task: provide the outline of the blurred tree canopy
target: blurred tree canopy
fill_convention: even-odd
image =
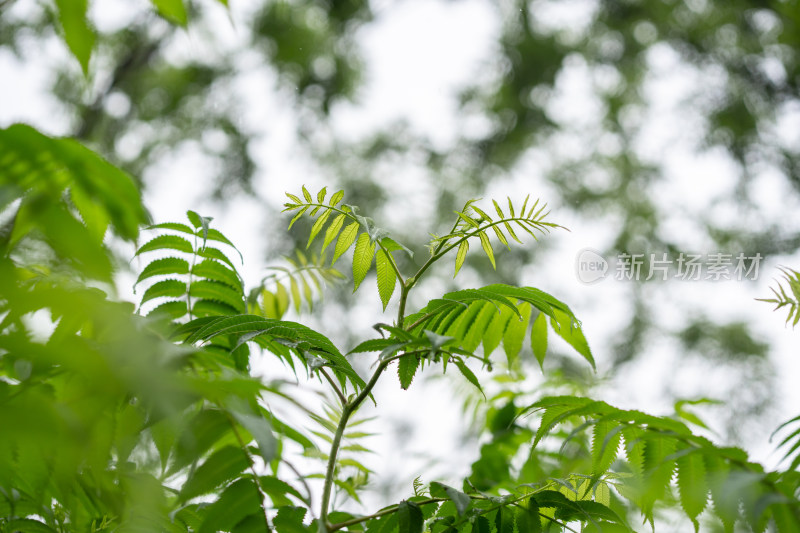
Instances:
[[[158,14],[143,6],[126,7],[129,16],[121,23],[101,24],[88,2],[4,0],[0,1],[0,46],[24,61],[33,61],[60,30],[77,61],[50,63],[52,94],[69,118],[69,131],[56,132],[75,136],[136,177],[141,177],[170,155],[188,147],[209,159],[214,176],[212,191],[220,201],[234,203],[240,195],[257,196],[258,181],[278,179],[258,162],[254,148],[263,137],[288,138],[326,181],[351,191],[352,201],[374,214],[382,213],[393,169],[416,169],[422,189],[432,192],[432,216],[448,218],[468,197],[477,196],[494,183],[525,179],[532,163],[546,180],[551,203],[574,218],[613,228],[613,237],[604,247],[604,253],[679,252],[700,241],[708,250],[768,257],[794,252],[800,243],[800,232],[780,225],[800,192],[800,144],[793,131],[800,115],[800,7],[795,0],[752,1],[686,0],[505,0],[487,3],[499,23],[489,60],[459,93],[454,140],[444,146],[407,123],[389,123],[356,139],[338,136],[337,118],[345,106],[357,105],[370,72],[359,36],[405,2],[370,2],[366,0],[229,0],[243,15],[234,24],[237,37],[232,45],[217,30],[228,22],[221,4],[208,1],[156,2]],[[654,336],[673,333],[686,357],[711,358],[762,377],[765,386],[743,400],[742,411],[761,409],[770,396],[768,351],[744,323],[716,324],[707,316],[692,317],[680,331],[667,331],[653,315],[667,288],[630,283],[631,311],[620,320],[610,356],[613,369],[639,359]],[[674,158],[686,151],[694,157],[713,157],[731,167],[737,183],[716,193],[712,204],[663,204],[664,190],[689,200],[697,194],[683,182],[675,182]],[[284,122],[255,125],[246,119],[250,102],[241,98],[243,78],[257,72],[274,81],[273,98],[292,102],[290,131]],[[541,265],[546,252],[512,251],[492,279],[516,283],[526,265]],[[756,193],[766,176],[778,182],[786,202],[767,211]],[[578,83],[592,110],[576,118],[568,89]],[[674,76],[672,122],[663,122],[664,92],[654,90]],[[466,266],[479,278],[487,276],[489,264],[469,258]],[[196,50],[187,51],[178,38],[190,28]],[[91,28],[95,43],[70,37],[80,33],[74,28]],[[693,239],[673,230],[677,221],[688,227]],[[274,212],[279,202],[261,197],[267,212]],[[478,121],[480,128],[461,127],[468,121]],[[726,208],[737,216],[714,216]],[[449,0],[451,8],[467,0]],[[707,191],[708,183],[690,186]]]

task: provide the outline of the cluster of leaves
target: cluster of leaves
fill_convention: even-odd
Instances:
[[[791,320],[794,327],[800,320],[800,273],[790,268],[781,268],[784,280],[789,289],[791,297],[786,291],[783,285],[779,283],[777,289],[771,289],[776,298],[772,299],[758,299],[761,301],[776,304],[775,310],[783,308],[788,308],[788,313],[786,321],[787,325]]]

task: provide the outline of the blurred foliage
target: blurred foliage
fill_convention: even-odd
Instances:
[[[236,29],[246,35],[246,50],[225,47],[215,36],[215,1],[154,0],[155,11],[143,9],[121,28],[101,30],[84,17],[88,2],[0,0],[0,45],[24,61],[34,58],[58,32],[76,58],[75,64],[51,64],[52,93],[71,118],[68,132],[138,179],[184,147],[204,154],[215,179],[210,191],[219,201],[234,202],[239,192],[255,196],[254,180],[269,176],[252,155],[256,141],[265,135],[291,138],[329,180],[352,191],[351,200],[379,217],[392,195],[391,184],[395,168],[417,168],[431,193],[432,228],[461,207],[465,197],[480,196],[489,184],[518,176],[527,156],[544,156],[543,170],[555,196],[550,202],[585,219],[614,223],[616,228],[607,252],[676,252],[684,249],[683,237],[667,230],[675,215],[692,222],[698,237],[722,253],[759,252],[766,258],[796,251],[800,233],[781,224],[781,210],[765,214],[752,195],[761,174],[772,173],[788,185],[793,200],[800,189],[800,148],[776,135],[781,120],[800,106],[800,11],[795,1],[641,0],[600,0],[566,5],[587,15],[565,23],[552,12],[561,2],[510,0],[491,3],[502,25],[486,74],[460,93],[460,114],[483,119],[490,126],[479,134],[464,128],[450,147],[435,146],[425,134],[403,124],[393,124],[352,142],[338,138],[331,126],[339,105],[357,99],[367,77],[357,34],[380,19],[370,2],[355,0],[266,0],[252,2],[251,16]],[[659,204],[659,189],[668,186],[665,160],[643,153],[639,146],[649,131],[653,101],[648,88],[666,69],[687,75],[694,85],[679,106],[693,122],[679,136],[698,153],[721,153],[733,163],[738,180],[732,191],[720,191],[722,203],[736,209],[736,222],[720,221],[701,210],[679,209],[678,215]],[[746,323],[717,324],[702,315],[669,333],[655,317],[655,307],[664,304],[647,284],[630,284],[630,312],[620,319],[610,354],[614,369],[639,361],[654,339],[668,332],[689,357],[707,358],[764,381],[740,410],[731,412],[729,426],[746,412],[767,404],[773,388],[767,349]],[[96,250],[51,233],[74,225],[54,198],[65,189],[60,184],[31,205],[31,224],[47,225],[46,247],[30,244],[27,252],[55,263],[55,257],[67,258],[74,268],[91,265],[93,275],[107,281],[112,261]],[[264,72],[278,79],[275,94],[261,96],[291,102],[295,132],[270,123],[257,130],[246,120],[248,105],[236,90],[243,73]],[[495,274],[486,260],[467,257],[464,268],[483,282],[517,283],[524,266],[546,261],[546,246],[506,252]],[[599,115],[577,125],[559,114],[565,75],[578,71],[598,103]],[[277,287],[249,300],[280,317],[287,307]],[[174,51],[184,26],[199,34],[203,52],[192,55]],[[104,222],[85,219],[89,203],[76,192],[72,201],[89,229],[75,229],[96,235]],[[300,222],[281,247],[286,250],[305,245],[310,226]],[[399,228],[398,241],[419,230],[411,225]],[[44,151],[79,150],[61,141]],[[10,205],[19,197],[5,191],[0,206]],[[19,130],[6,135],[4,147],[26,133]],[[5,225],[0,235],[13,239],[17,226]],[[570,360],[552,358],[569,375]],[[791,298],[778,295],[778,299],[792,311]],[[400,257],[397,263],[413,265],[415,259]],[[262,197],[267,214],[275,207]],[[564,150],[564,144],[581,146],[581,150]],[[2,169],[15,168],[0,158]]]

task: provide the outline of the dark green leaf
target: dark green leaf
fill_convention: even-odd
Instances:
[[[161,297],[179,297],[185,295],[186,291],[186,283],[178,280],[169,279],[157,282],[147,289],[142,297],[141,304],[143,304],[153,299]]]
[[[399,533],[422,533],[423,529],[423,515],[419,506],[413,502],[403,500],[398,506],[397,513],[399,528]]]
[[[438,497],[447,498],[453,502],[459,515],[462,517],[470,505],[471,501],[469,496],[458,490],[438,482],[432,482],[430,486],[431,488],[431,496]]]
[[[278,533],[308,533],[308,528],[302,523],[306,513],[306,509],[301,507],[285,506],[279,509],[277,514],[273,520],[273,524]]]
[[[263,512],[261,506],[261,498],[257,487],[252,479],[242,478],[230,485],[221,495],[219,499],[208,507],[198,533],[216,533],[220,531],[229,531],[238,523],[249,515]]]
[[[193,249],[192,244],[187,240],[185,238],[174,235],[161,235],[154,238],[143,245],[137,250],[136,255],[139,255],[143,253],[161,249],[167,249],[187,253],[192,253]]]
[[[398,374],[402,390],[407,390],[413,380],[420,363],[419,357],[416,355],[404,355],[398,359]]]
[[[216,451],[201,465],[192,473],[182,487],[180,495],[181,500],[185,501],[204,494],[211,492],[224,483],[235,478],[241,472],[249,466],[248,456],[240,448],[233,446],[226,446]]]
[[[142,271],[135,284],[137,284],[144,280],[154,276],[173,274],[180,275],[189,273],[189,262],[183,259],[172,257],[157,259],[148,264]]]

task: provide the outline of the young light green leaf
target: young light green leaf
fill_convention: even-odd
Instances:
[[[341,229],[346,218],[346,214],[340,214],[335,217],[331,224],[327,228],[321,252],[323,252],[327,247],[336,237],[339,233]]]
[[[172,22],[181,26],[186,26],[187,22],[187,14],[186,9],[182,0],[151,0],[154,5],[161,16]]]
[[[507,326],[505,334],[503,336],[503,347],[510,367],[515,367],[517,358],[522,348],[532,310],[531,305],[522,304],[519,309],[521,313],[521,319],[511,318]]]
[[[327,193],[327,187],[324,187],[318,192],[317,197],[317,203],[321,203],[320,204],[324,203],[325,198]]]
[[[397,280],[395,272],[386,253],[380,248],[376,254],[376,265],[377,281],[379,293],[383,306],[384,312],[386,308],[395,288]]]
[[[317,219],[311,229],[306,249],[310,247],[315,238],[323,228],[332,211],[328,210],[321,215]]]
[[[532,350],[542,370],[543,370],[543,363],[546,355],[548,339],[547,340],[548,329],[546,317],[544,313],[540,312],[532,325],[531,334],[531,342]]]
[[[490,260],[494,270],[496,269],[496,265],[492,248],[488,235],[482,231],[479,235],[482,247],[487,256]]]
[[[469,249],[469,244],[467,239],[464,239],[459,246],[456,257],[454,279],[458,273],[464,262]]]
[[[376,246],[367,233],[361,233],[356,243],[353,259],[353,269],[354,291],[356,291],[371,267]]]
[[[551,324],[555,332],[569,344],[592,365],[593,370],[596,368],[595,362],[587,341],[579,324],[561,310],[554,309],[554,316],[551,320]]]
[[[344,195],[344,191],[340,190],[335,193],[330,197],[328,205],[333,207],[337,206],[339,202],[343,199]]]
[[[479,381],[475,375],[466,365],[464,362],[458,359],[454,359],[454,361],[461,374],[484,395],[485,399],[485,395]]]
[[[347,251],[356,239],[360,225],[358,222],[353,222],[346,227],[340,234],[336,244],[333,258],[331,264],[333,265],[339,257]]]

